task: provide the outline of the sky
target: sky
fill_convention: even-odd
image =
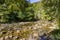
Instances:
[[[31,3],[37,2],[41,0],[30,0]]]

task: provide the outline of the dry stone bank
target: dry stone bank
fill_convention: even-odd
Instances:
[[[56,28],[55,22],[43,21],[37,21],[35,22],[22,22],[16,23],[6,24],[8,23],[4,24],[0,24],[0,40],[39,40],[39,36],[43,35],[43,33],[47,33],[51,31]]]

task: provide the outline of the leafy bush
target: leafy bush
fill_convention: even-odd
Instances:
[[[59,39],[60,35],[60,29],[56,29],[52,31],[51,34],[54,40],[59,40],[60,38]]]

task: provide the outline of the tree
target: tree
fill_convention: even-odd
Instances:
[[[56,29],[51,32],[51,33],[54,38],[54,40],[58,40],[59,39],[60,31],[60,0],[42,0],[41,3],[42,6],[45,13],[45,14],[49,15],[53,18],[55,18],[56,22],[57,25],[59,29]]]
[[[39,1],[40,2],[36,2],[32,4],[34,12],[34,18],[38,20],[41,19],[41,11],[43,10],[41,6],[41,2]]]
[[[34,16],[32,11],[30,10],[33,10],[31,6],[29,5],[31,5],[29,1],[25,0],[1,0],[0,3],[0,22],[4,22],[2,23],[7,22],[14,22],[26,20],[26,19],[29,20],[34,19],[32,18],[30,19],[28,18]],[[30,15],[29,17],[26,16]],[[33,15],[31,15],[31,14],[32,14]]]
[[[59,8],[60,4],[60,0],[42,0],[41,3],[42,6],[46,14],[51,16],[51,17],[55,18],[56,21],[58,25],[59,28],[60,26],[60,6]]]

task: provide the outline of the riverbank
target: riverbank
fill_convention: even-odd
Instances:
[[[38,36],[45,34],[43,33],[47,33],[51,31],[56,28],[56,23],[54,22],[47,21],[43,21],[39,20],[41,21],[31,22],[22,22],[9,24],[0,24],[0,40],[36,40],[40,37]]]

